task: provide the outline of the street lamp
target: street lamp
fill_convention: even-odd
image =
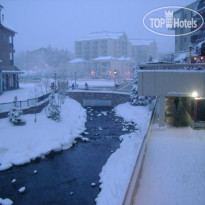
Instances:
[[[192,50],[193,48],[191,42],[189,45],[189,64],[191,64],[191,62]]]
[[[116,80],[117,70],[115,68],[114,72],[115,78],[114,77],[115,80],[114,81],[116,85]]]
[[[54,75],[55,83],[55,91],[56,89],[56,71],[54,71]]]

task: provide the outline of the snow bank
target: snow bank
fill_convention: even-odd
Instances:
[[[135,106],[130,105],[128,102],[124,104],[118,105],[115,109],[116,115],[123,117],[125,121],[130,122],[134,122],[139,129],[132,133],[120,136],[122,142],[119,149],[114,153],[113,153],[104,166],[100,174],[100,180],[101,186],[100,184],[101,191],[96,199],[97,205],[117,205],[122,204],[123,199],[125,195],[126,191],[136,159],[140,149],[141,145],[151,117],[151,113],[147,107]]]
[[[12,205],[13,203],[13,201],[7,198],[5,199],[0,198],[0,204],[3,205]]]
[[[68,98],[62,106],[61,122],[56,122],[47,118],[45,111],[43,111],[37,115],[37,123],[34,122],[34,115],[25,115],[24,118],[26,122],[26,126],[14,126],[6,119],[0,119],[0,131],[1,129],[0,138],[0,170],[4,170],[9,168],[13,165],[20,165],[26,163],[28,163],[32,160],[38,157],[41,157],[53,150],[54,151],[58,151],[70,148],[76,137],[78,137],[85,129],[86,117],[87,119],[86,111],[79,103],[69,98]]]

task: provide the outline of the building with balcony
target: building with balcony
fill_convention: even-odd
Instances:
[[[127,37],[126,33],[122,32],[94,32],[75,42],[75,54],[77,58],[83,58],[87,60],[90,60],[98,57],[105,56],[110,56],[117,57],[126,56],[124,57],[130,56],[131,52],[131,47]]]
[[[2,17],[1,12],[3,8],[4,7],[0,5],[0,93],[7,90],[15,89],[19,88],[19,84],[18,75],[22,73],[18,68],[14,66],[14,52],[15,52],[14,48],[13,39],[16,33],[16,32],[6,27],[2,21]]]

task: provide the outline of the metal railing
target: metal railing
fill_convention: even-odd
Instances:
[[[30,99],[23,101],[15,101],[7,103],[0,103],[0,113],[5,112],[7,112],[11,110],[14,106],[19,108],[22,109],[27,109],[31,107],[33,107],[39,104],[43,101],[49,97],[50,93],[43,95],[39,97]]]
[[[205,69],[205,63],[201,63],[185,64],[162,64],[154,63],[152,64],[143,64],[139,65],[139,68],[142,70],[154,70],[152,69],[157,70],[176,70],[180,69],[191,70],[195,69],[196,70],[201,69]]]
[[[141,145],[138,155],[136,159],[135,165],[131,175],[129,183],[124,197],[122,205],[132,205],[134,201],[135,194],[136,194],[139,183],[139,181],[141,173],[142,166],[145,154],[147,143],[148,135],[150,134],[151,130],[151,124],[153,124],[155,115],[156,115],[156,110],[158,103],[157,101],[154,106],[154,107],[151,118],[149,123],[148,128]]]

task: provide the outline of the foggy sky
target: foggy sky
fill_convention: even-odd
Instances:
[[[74,53],[74,41],[78,40],[91,32],[105,31],[120,32],[125,31],[129,39],[136,38],[141,38],[156,39],[161,52],[174,51],[174,37],[160,36],[149,31],[143,26],[143,17],[152,10],[164,6],[185,6],[193,2],[193,0],[117,0],[38,0],[0,0],[0,4],[4,6],[3,13],[5,17],[5,24],[16,31],[17,33],[14,40],[16,52],[27,50],[32,50],[41,47],[46,47],[50,45],[57,48],[65,48]]]

